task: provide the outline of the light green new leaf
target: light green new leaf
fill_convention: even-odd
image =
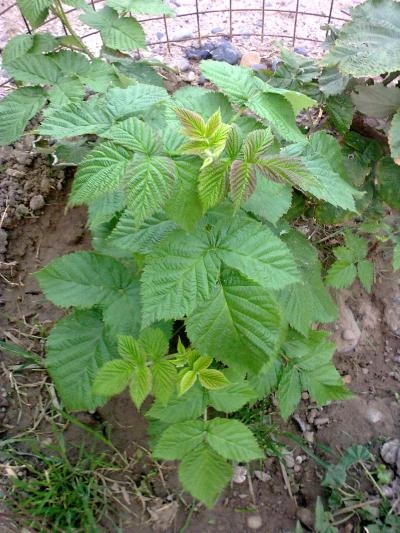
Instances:
[[[267,289],[279,289],[299,280],[299,274],[293,258],[286,245],[267,228],[249,217],[240,215],[235,217],[229,225],[224,219],[224,231],[219,238],[216,246],[218,255],[227,266],[238,270],[246,277]]]
[[[187,333],[192,343],[200,352],[209,354],[217,360],[222,360],[234,368],[257,371],[268,358],[274,356],[279,347],[285,326],[280,313],[280,309],[273,295],[265,289],[234,272],[225,271],[221,276],[221,285],[215,292],[212,298],[197,308],[190,316],[187,321]]]
[[[209,390],[215,390],[224,387],[229,384],[229,381],[221,371],[214,369],[205,369],[198,372],[199,381],[203,387]]]
[[[202,207],[204,212],[221,203],[226,196],[228,187],[227,186],[227,180],[229,169],[229,162],[218,160],[202,168],[201,169],[198,176],[198,193]]]
[[[206,369],[210,366],[213,360],[211,357],[207,356],[199,356],[194,362],[191,368],[197,372],[201,370]]]
[[[69,201],[70,205],[78,205],[84,203],[90,203],[96,198],[107,192],[118,190],[121,184],[121,180],[127,170],[128,164],[132,156],[131,152],[116,144],[107,141],[97,145],[85,158],[79,167],[74,180],[72,190]]]
[[[360,260],[357,265],[357,272],[361,283],[367,292],[371,292],[372,287],[374,280],[374,266],[372,262],[368,260]]]
[[[215,418],[206,423],[206,439],[209,445],[219,454],[225,458],[231,460],[238,462],[245,462],[262,458],[264,454],[258,445],[254,436],[245,424],[237,420],[229,419]]]
[[[117,12],[110,7],[105,7],[97,11],[93,11],[82,14],[80,18],[84,23],[93,28],[98,29],[105,45],[110,48],[123,51],[139,48],[145,48],[145,35],[142,27],[137,20],[132,17],[119,17]]]
[[[305,236],[293,230],[286,236],[285,240],[294,257],[300,272],[301,281],[282,290],[278,294],[278,299],[283,308],[285,316],[291,326],[301,333],[306,336],[311,325],[317,322],[332,322],[337,316],[337,310],[332,300],[321,279],[321,264],[319,260],[317,252]]]
[[[374,77],[386,72],[400,71],[400,4],[391,0],[373,0],[360,4],[351,11],[352,19],[341,28],[338,36],[329,52],[322,60],[322,64],[328,66],[337,66],[343,74],[350,74],[356,77]]]
[[[44,293],[52,302],[61,307],[67,307],[74,306],[84,308],[109,303],[115,300],[121,291],[125,290],[132,282],[132,276],[125,266],[113,258],[90,252],[76,252],[62,256],[54,260],[35,274]]]
[[[131,381],[129,385],[129,392],[132,400],[139,411],[144,401],[151,392],[152,388],[152,376],[150,368],[144,365],[140,365],[135,370]]]
[[[327,273],[326,279],[326,283],[338,289],[346,288],[350,286],[354,281],[357,275],[357,271],[356,267],[353,263],[349,263],[341,260],[337,260],[332,264]]]
[[[393,270],[395,271],[400,269],[400,243],[396,243],[393,249]]]
[[[125,12],[129,11],[136,14],[155,15],[159,15],[174,16],[174,11],[162,0],[106,0],[106,5],[117,10]]]
[[[247,136],[243,145],[243,157],[246,162],[251,163],[257,163],[260,158],[276,153],[276,143],[270,129],[259,129],[249,133]]]
[[[173,232],[155,247],[152,254],[148,256],[142,277],[143,321],[144,327],[158,320],[174,318],[178,318],[191,313],[196,306],[209,298],[216,282],[219,270],[219,261],[211,251],[206,232],[201,228],[190,236],[183,231],[177,230]]]
[[[86,410],[93,409],[105,403],[106,397],[93,394],[92,389],[93,382],[100,368],[109,361],[117,357],[116,346],[110,338],[102,320],[101,313],[97,310],[74,311],[76,312],[58,321],[50,333],[47,343],[47,352],[46,365],[66,408],[72,410]]]
[[[153,361],[157,361],[161,359],[168,351],[169,347],[169,341],[165,333],[161,329],[157,328],[145,328],[140,334],[139,340],[145,351],[147,355],[147,358]]]
[[[49,12],[49,8],[52,4],[52,0],[17,0],[17,4],[20,10],[22,15],[29,21],[33,29],[37,28],[45,21],[47,17]]]
[[[153,455],[154,457],[166,460],[175,460],[182,459],[191,451],[201,445],[205,438],[205,431],[204,422],[195,420],[186,421],[174,424],[167,428],[161,435],[153,451]]]
[[[146,360],[146,354],[142,345],[139,340],[129,335],[122,335],[118,337],[118,352],[123,359],[132,364],[136,367],[145,365]]]
[[[210,405],[218,411],[229,413],[237,411],[247,403],[255,401],[257,397],[255,390],[247,382],[243,381],[244,382],[233,383],[222,388],[208,391]]]
[[[23,133],[30,119],[44,106],[46,99],[44,90],[39,87],[26,87],[17,89],[0,100],[0,145],[6,145],[11,143],[18,139]]]
[[[220,455],[216,453],[206,444],[202,444],[193,450],[184,457],[179,467],[179,478],[185,490],[204,503],[207,507],[211,508],[215,503],[216,499],[230,480],[232,475],[232,467]]]
[[[117,359],[108,362],[102,366],[95,377],[92,390],[94,394],[109,397],[119,394],[127,387],[134,369],[133,365],[127,361],[121,359]]]
[[[390,126],[388,138],[392,157],[397,165],[400,165],[400,111],[397,111],[393,118]]]
[[[255,170],[255,165],[245,162],[247,161],[235,160],[231,166],[229,177],[231,197],[236,209],[249,198],[250,198],[255,190],[257,182],[257,178]]]
[[[179,387],[179,396],[183,395],[187,392],[193,387],[197,380],[197,375],[196,371],[192,370],[186,370],[183,374],[180,380]]]
[[[300,377],[298,370],[292,365],[283,368],[283,374],[279,380],[277,396],[282,417],[286,420],[288,419],[295,409],[300,401],[302,391]]]

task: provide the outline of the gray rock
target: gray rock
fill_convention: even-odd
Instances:
[[[309,55],[309,50],[303,47],[295,47],[293,51],[300,55],[307,56]]]
[[[164,33],[162,32],[156,32],[156,36],[159,41],[163,39],[164,37]]]
[[[334,342],[335,340],[337,352],[345,354],[349,353],[357,347],[361,337],[361,332],[353,313],[347,305],[344,297],[341,297],[339,304],[339,318],[337,324],[338,328],[333,337]]]
[[[189,40],[194,38],[194,34],[192,31],[185,29],[183,29],[178,31],[173,35],[171,40],[176,41],[180,41]]]
[[[214,27],[216,28],[212,28],[211,31],[212,34],[215,34],[223,32],[223,28],[219,27]]]
[[[184,57],[177,58],[173,59],[169,64],[169,66],[178,70],[181,72],[187,72],[190,68],[190,63],[188,59]]]
[[[396,468],[399,475],[400,473],[400,439],[392,439],[384,444],[381,448],[381,456],[384,462],[391,466]]]
[[[241,58],[241,53],[228,41],[222,41],[215,49],[211,51],[211,55],[213,59],[219,61],[226,62],[232,65],[235,65],[239,63]]]
[[[26,216],[27,216],[30,214],[29,210],[25,205],[21,203],[16,208],[16,216],[19,218]]]
[[[29,206],[32,211],[36,211],[44,207],[45,203],[44,197],[41,195],[36,195],[32,197],[30,201]]]
[[[288,469],[289,468],[293,468],[295,465],[295,460],[292,453],[291,453],[283,455],[283,458]]]
[[[207,80],[206,79],[204,75],[202,74],[201,74],[198,79],[198,85],[202,86],[203,85],[204,85]]]
[[[205,44],[199,47],[195,47],[193,46],[189,47],[185,50],[185,54],[188,59],[195,60],[199,61],[205,59],[209,59],[212,57],[211,52],[215,49],[216,45],[215,43],[207,42]]]

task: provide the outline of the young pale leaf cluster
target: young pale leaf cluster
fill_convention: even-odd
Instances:
[[[232,475],[231,462],[249,461],[262,456],[254,436],[241,422],[217,416],[239,410],[244,405],[276,390],[282,417],[289,418],[306,389],[319,405],[349,396],[331,361],[333,349],[325,333],[312,331],[313,322],[334,320],[337,311],[323,283],[317,253],[309,241],[282,218],[291,206],[294,189],[352,210],[357,193],[337,170],[334,159],[342,156],[334,138],[325,133],[306,138],[294,122],[299,109],[313,102],[294,91],[276,90],[242,68],[206,61],[201,68],[215,82],[220,83],[226,95],[201,88],[183,88],[170,97],[161,87],[138,83],[125,88],[114,87],[79,104],[48,110],[38,131],[64,141],[75,135],[97,135],[97,140],[80,162],[72,188],[70,205],[87,204],[94,251],[73,253],[55,260],[36,275],[47,297],[61,307],[74,309],[53,328],[48,340],[48,368],[68,409],[92,409],[126,388],[138,410],[149,395],[155,399],[146,416],[150,419],[156,457],[180,461],[179,476],[184,488],[210,506]],[[170,353],[169,343],[173,324],[183,324],[187,348],[179,340],[177,353]],[[261,107],[264,96],[280,102],[267,117]],[[249,98],[259,103],[250,107]]]

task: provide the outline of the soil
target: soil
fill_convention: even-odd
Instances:
[[[289,455],[281,463],[272,456],[241,477],[239,472],[212,511],[192,504],[186,494],[179,495],[176,471],[174,464],[157,467],[148,458],[145,420],[135,409],[127,396],[122,394],[94,413],[80,413],[75,416],[89,428],[109,435],[114,445],[126,459],[128,465],[121,478],[116,477],[111,484],[114,506],[112,519],[100,524],[98,530],[106,532],[142,533],[159,532],[213,533],[218,532],[244,533],[256,530],[265,533],[286,533],[293,531],[297,517],[307,526],[312,523],[316,497],[323,492],[320,486],[322,471],[293,440],[283,439]],[[355,443],[374,445],[377,450],[380,443],[400,436],[400,403],[398,394],[400,378],[400,279],[390,268],[386,250],[375,251],[373,257],[377,274],[372,294],[368,294],[357,284],[337,297],[341,316],[332,328],[332,336],[338,346],[334,362],[355,396],[346,402],[335,402],[319,410],[305,394],[296,415],[286,425],[280,421],[273,404],[265,410],[268,421],[293,434],[308,439],[310,450],[320,453],[320,445],[326,445],[337,454]],[[90,247],[90,238],[86,230],[86,213],[84,208],[65,210],[72,174],[54,166],[48,156],[38,154],[33,145],[34,138],[28,135],[12,146],[0,149],[0,337],[42,357],[45,335],[62,313],[48,302],[41,293],[32,273],[53,259],[69,252]],[[55,437],[51,427],[54,422],[53,408],[59,406],[54,388],[44,370],[22,366],[23,358],[0,352],[0,495],[7,492],[9,485],[7,458],[1,454],[1,445],[14,437],[34,436],[44,443]],[[19,531],[25,526],[21,517],[0,506],[0,533]],[[71,450],[89,434],[74,424],[64,424],[65,438]],[[313,10],[322,9],[326,2],[313,2]],[[23,450],[24,444],[16,444],[16,450]],[[182,9],[188,3],[180,1]]]

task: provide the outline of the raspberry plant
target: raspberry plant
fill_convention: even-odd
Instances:
[[[180,461],[179,474],[183,487],[210,507],[232,476],[232,464],[263,457],[258,443],[245,424],[228,416],[247,404],[275,392],[281,414],[287,420],[299,403],[302,391],[308,391],[318,405],[350,396],[331,360],[334,349],[327,332],[314,330],[314,323],[334,321],[337,310],[322,280],[318,249],[292,224],[300,208],[355,218],[363,208],[366,194],[353,175],[355,166],[348,163],[349,140],[341,144],[329,130],[307,131],[295,121],[300,111],[325,103],[345,134],[351,125],[336,100],[324,101],[311,64],[301,77],[292,75],[301,59],[287,52],[280,70],[266,81],[246,69],[212,61],[201,63],[202,72],[219,90],[188,87],[169,95],[163,87],[134,78],[131,61],[103,51],[108,60],[96,59],[75,39],[60,41],[44,33],[12,39],[4,52],[4,66],[17,81],[27,84],[5,98],[0,105],[2,143],[14,141],[42,106],[47,105],[36,132],[53,140],[58,162],[79,163],[68,205],[86,205],[94,250],[74,253],[56,259],[35,275],[48,299],[69,311],[53,328],[47,341],[47,367],[68,410],[94,409],[127,387],[133,402],[149,418],[156,458]],[[106,13],[89,11],[81,2],[64,2],[84,9],[83,20],[99,30],[106,46],[118,49],[132,48],[124,29],[133,27],[131,19],[121,15],[144,2],[107,0]],[[357,274],[368,290],[373,278],[364,240],[347,233],[344,247],[335,250],[337,259],[328,272],[327,282],[337,287],[350,283]],[[52,8],[62,19],[61,2],[19,2],[27,17],[39,24]],[[364,178],[370,171],[366,154],[360,165]],[[322,75],[341,80],[340,71]],[[160,7],[161,2],[147,2],[148,8]],[[42,6],[38,12],[27,11],[31,5]],[[60,49],[70,46],[80,51]]]

